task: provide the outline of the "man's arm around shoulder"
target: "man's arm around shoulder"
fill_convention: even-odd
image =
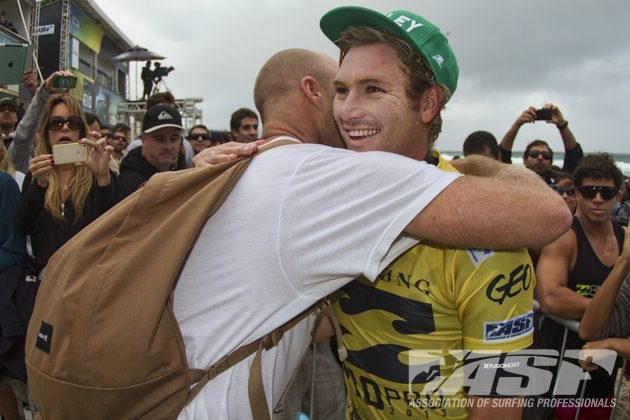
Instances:
[[[478,170],[486,177],[464,176],[458,178],[443,190],[405,229],[408,234],[456,247],[472,247],[498,249],[514,249],[524,247],[541,247],[554,240],[569,229],[572,217],[566,205],[560,196],[552,190],[532,171],[520,167],[493,162],[489,169]],[[483,157],[488,162],[494,161]]]

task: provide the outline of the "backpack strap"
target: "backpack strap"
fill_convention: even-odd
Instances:
[[[269,410],[265,393],[262,375],[262,349],[267,350],[277,345],[282,337],[283,334],[312,312],[319,306],[319,309],[329,317],[334,327],[337,341],[338,351],[341,361],[344,361],[347,357],[347,350],[343,344],[340,326],[338,321],[332,310],[330,299],[326,297],[276,330],[262,338],[257,350],[250,372],[248,383],[248,392],[251,411],[254,420],[269,420]],[[312,375],[316,373],[313,370]]]
[[[343,338],[339,322],[333,311],[329,296],[326,298],[325,303],[322,307],[322,313],[327,316],[330,320],[333,326],[337,344],[337,349],[339,361],[343,362],[347,359],[348,355],[347,349],[343,343]]]
[[[192,401],[209,381],[231,367],[239,363],[251,355],[256,353],[251,366],[248,382],[248,394],[253,420],[269,420],[269,409],[264,388],[262,373],[262,351],[275,347],[281,340],[285,332],[291,329],[310,314],[319,308],[332,322],[335,332],[337,344],[337,349],[340,360],[344,361],[348,356],[346,348],[343,344],[343,340],[339,323],[332,309],[329,297],[327,296],[273,331],[254,341],[238,348],[220,359],[205,370],[197,369],[191,369],[191,381],[195,384],[191,390],[185,405]]]
[[[253,418],[258,420],[269,419],[269,410],[263,384],[261,360],[262,351],[271,349],[279,343],[285,332],[292,328],[309,315],[325,304],[324,300],[320,300],[284,324],[260,338],[250,343],[240,347],[218,360],[206,369],[190,369],[191,382],[196,384],[191,389],[185,405],[191,402],[208,382],[226,370],[234,366],[256,352],[250,371],[248,383],[248,392]]]
[[[264,388],[262,373],[262,350],[268,350],[278,344],[282,338],[284,333],[292,328],[317,309],[326,305],[325,299],[319,301],[277,329],[268,334],[262,338],[256,352],[250,371],[248,382],[248,393],[251,411],[254,420],[269,420],[269,409]]]

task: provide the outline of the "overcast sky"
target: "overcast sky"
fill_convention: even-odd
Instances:
[[[165,80],[177,98],[202,97],[203,122],[213,129],[228,129],[230,113],[242,106],[253,108],[252,91],[257,71],[271,55],[283,49],[296,47],[320,50],[337,59],[337,49],[319,30],[319,19],[327,10],[344,5],[361,5],[385,13],[395,9],[406,9],[423,16],[438,25],[448,37],[459,63],[460,73],[458,88],[443,114],[444,128],[436,146],[441,150],[461,150],[462,142],[470,132],[481,129],[492,132],[499,141],[512,123],[529,106],[541,107],[545,102],[552,102],[560,108],[585,151],[630,152],[630,0],[577,1],[571,0],[533,0],[523,1],[487,0],[464,1],[446,0],[355,1],[351,3],[326,0],[311,1],[299,0],[154,0],[150,1],[95,0],[115,24],[135,43],[167,57],[161,64],[176,68]],[[546,139],[556,151],[563,150],[556,126],[538,122],[522,127],[513,149],[522,151],[526,143],[535,138]]]

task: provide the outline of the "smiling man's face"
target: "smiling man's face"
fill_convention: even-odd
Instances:
[[[357,151],[372,151],[376,150],[392,152],[417,159],[423,159],[427,151],[426,133],[422,135],[423,128],[418,107],[414,105],[406,93],[407,79],[401,69],[395,49],[391,46],[383,43],[351,48],[344,58],[335,81],[335,95],[333,110],[336,122],[348,148]]]

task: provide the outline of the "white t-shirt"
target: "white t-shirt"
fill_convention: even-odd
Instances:
[[[13,175],[13,177],[18,185],[20,192],[22,189],[23,182],[25,178],[25,174],[24,173],[17,170],[16,170]]]
[[[190,368],[204,369],[229,352],[268,333],[361,274],[372,280],[394,259],[418,241],[400,235],[407,224],[440,192],[457,177],[424,163],[390,153],[376,152],[359,153],[312,144],[296,144],[276,148],[256,156],[223,205],[207,223],[188,259],[175,289],[174,310],[182,332]],[[251,419],[247,385],[252,356],[210,381],[180,415],[178,419]],[[315,316],[309,316],[286,334],[277,347],[263,353],[262,362],[263,379],[269,407],[277,410],[283,393],[309,345]]]

